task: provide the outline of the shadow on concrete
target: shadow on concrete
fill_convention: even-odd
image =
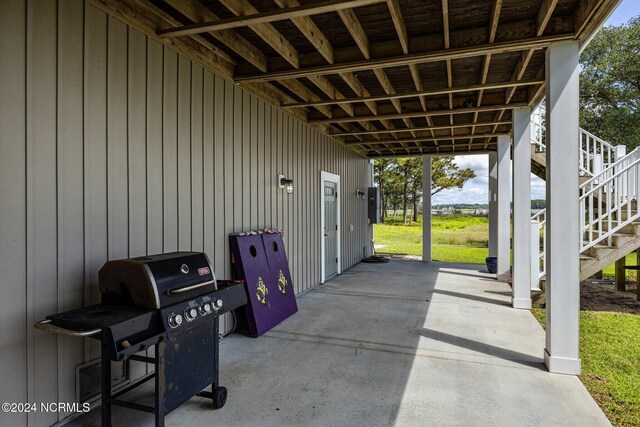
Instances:
[[[489,273],[481,271],[476,271],[479,273],[484,273],[482,274],[473,274],[466,272],[462,272],[458,270],[453,271],[447,268],[448,269],[440,269],[440,274],[448,274],[469,277],[478,278],[488,280],[486,279],[495,281],[495,279],[491,279],[488,276]]]
[[[470,294],[444,290],[440,289],[436,289],[432,292],[435,294],[439,294],[476,301],[504,306],[510,306],[509,302],[503,300],[499,300]]]
[[[457,336],[452,335],[442,332],[424,328],[418,332],[421,336],[438,341],[476,352],[495,357],[512,362],[546,371],[546,369],[543,362],[531,360],[531,356],[526,354],[481,342]]]

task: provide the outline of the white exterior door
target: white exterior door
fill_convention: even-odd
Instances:
[[[337,246],[338,242],[337,201],[337,184],[329,181],[324,181],[324,222],[323,226],[324,234],[324,255],[325,279],[337,274],[338,270],[338,255]]]

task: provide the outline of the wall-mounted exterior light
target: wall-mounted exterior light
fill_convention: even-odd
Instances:
[[[293,192],[293,181],[294,180],[285,178],[286,177],[282,174],[278,176],[278,184],[279,188],[286,189],[286,190],[288,194],[292,194]]]
[[[359,189],[357,189],[356,192],[356,198],[360,199],[364,199],[365,197],[365,193]]]

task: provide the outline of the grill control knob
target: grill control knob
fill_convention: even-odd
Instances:
[[[179,314],[172,313],[169,317],[168,321],[169,325],[173,328],[179,327],[183,320],[181,315]]]
[[[198,311],[194,308],[189,308],[185,310],[185,317],[188,322],[192,321],[197,317]]]
[[[205,315],[209,314],[212,312],[212,308],[210,304],[208,303],[203,303],[199,308],[200,314],[204,316]]]
[[[217,311],[218,310],[223,307],[223,301],[220,299],[216,299],[218,300],[214,300],[212,304],[213,305],[213,309]]]

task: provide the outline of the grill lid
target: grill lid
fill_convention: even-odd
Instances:
[[[136,306],[146,308],[158,309],[217,289],[215,276],[208,258],[205,253],[193,252],[176,252],[126,259],[109,261],[101,269],[99,273],[99,284],[101,292],[109,299],[131,299]]]

